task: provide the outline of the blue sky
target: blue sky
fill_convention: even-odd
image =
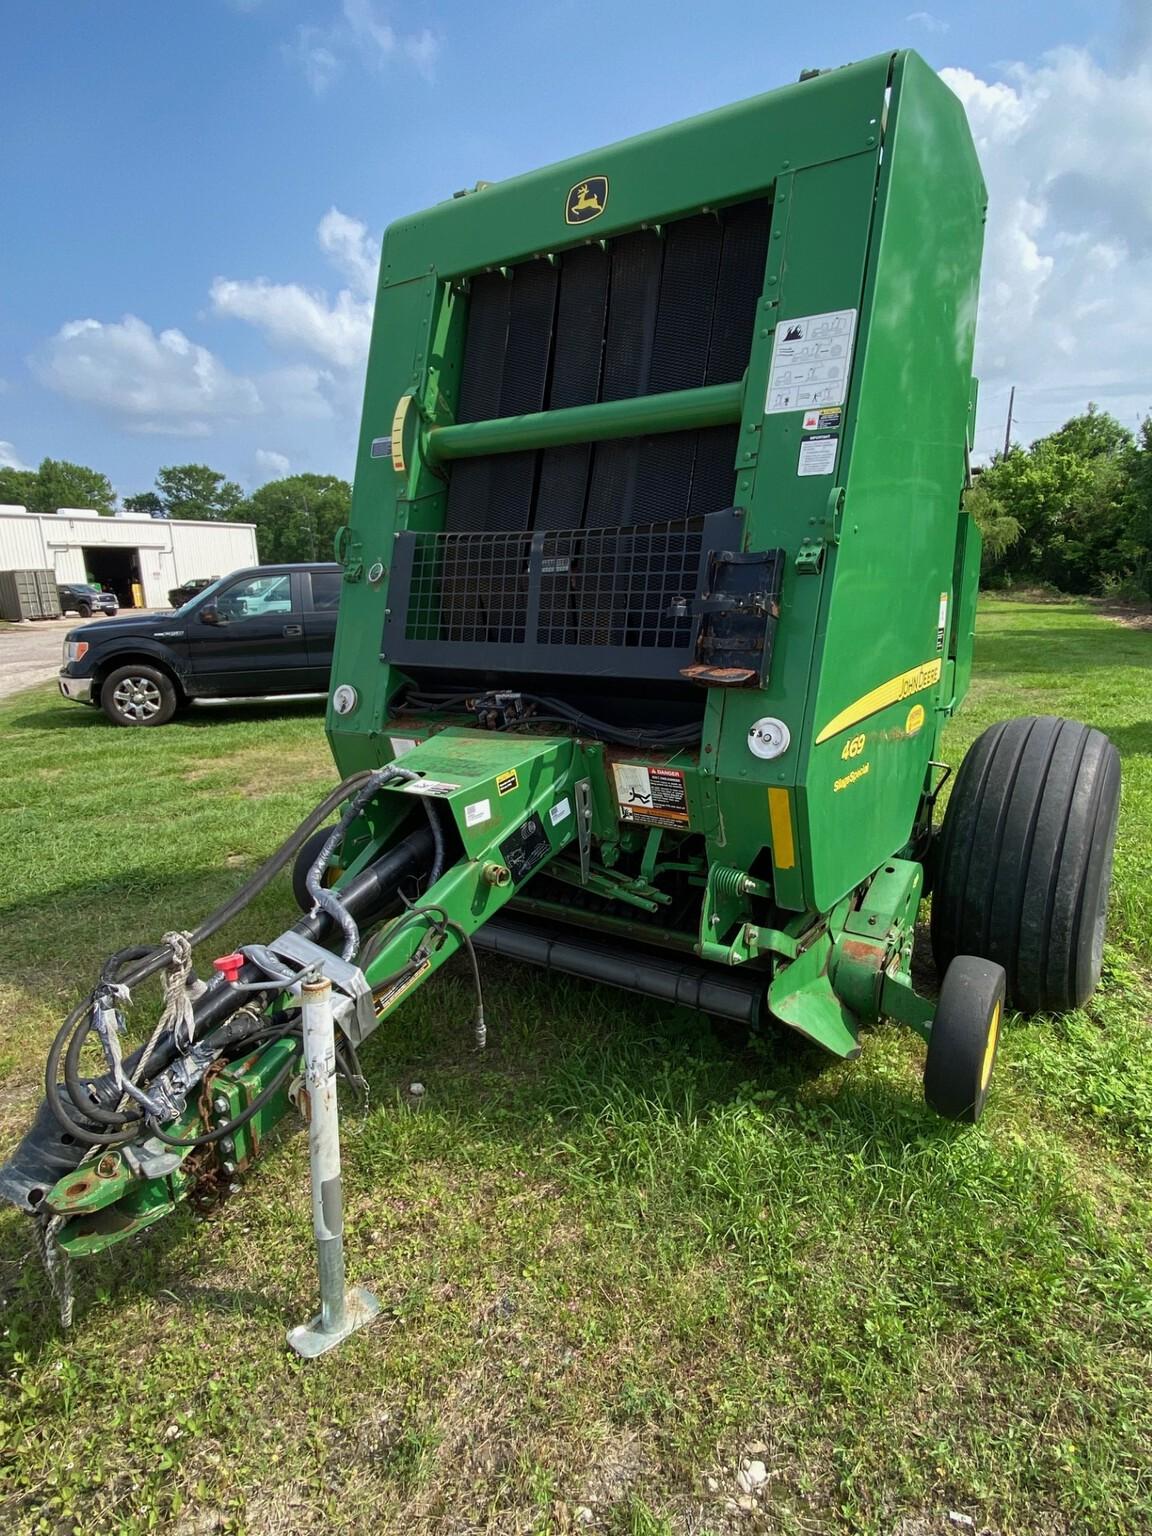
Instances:
[[[834,65],[900,45],[919,48],[967,103],[993,197],[979,363],[985,380],[979,448],[994,445],[1010,382],[1018,383],[1019,438],[1030,439],[1094,397],[1131,424],[1152,405],[1147,339],[1152,321],[1152,31],[1149,0],[995,0],[793,5],[717,0],[708,5],[592,3],[386,5],[383,0],[0,0],[5,89],[0,112],[0,186],[5,214],[0,276],[0,463],[65,457],[103,468],[124,495],[149,486],[159,464],[203,459],[252,487],[287,468],[350,474],[378,235],[391,219],[480,179],[496,179],[795,79],[802,66]]]

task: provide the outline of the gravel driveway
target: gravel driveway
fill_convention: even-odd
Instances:
[[[0,698],[6,697],[25,687],[54,678],[61,664],[63,635],[80,622],[74,615],[55,620],[28,621],[11,627],[0,627]]]

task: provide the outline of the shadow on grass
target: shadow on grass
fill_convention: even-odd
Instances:
[[[166,726],[146,729],[158,729],[168,733],[188,729],[199,730],[206,726],[276,720],[323,719],[325,711],[325,695],[285,698],[269,697],[247,700],[199,701],[183,709]],[[95,729],[115,733],[129,728],[114,726],[100,710],[82,705],[51,704],[36,712],[6,717],[5,729],[42,732],[66,729]]]
[[[1094,625],[1088,629],[1063,629],[1055,626],[1029,629],[1014,628],[1002,631],[981,630],[977,636],[975,652],[976,675],[984,682],[995,676],[1052,673],[1069,677],[1089,669],[1102,670],[1152,664],[1152,634],[1110,625]]]

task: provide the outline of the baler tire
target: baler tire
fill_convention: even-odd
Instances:
[[[115,725],[123,727],[154,727],[169,723],[182,702],[175,684],[165,671],[140,663],[134,663],[115,669],[105,678],[100,689],[100,705],[107,718]],[[138,714],[125,713],[126,706],[117,701],[117,689],[123,692],[125,686],[135,682],[143,685],[137,689],[142,701],[135,705]]]
[[[303,913],[311,913],[314,904],[306,883],[309,872],[331,832],[331,827],[322,827],[304,842],[297,853],[292,870],[292,892],[297,905]],[[323,886],[330,885],[340,872],[339,866],[330,865],[322,881]]]
[[[1103,733],[1074,721],[1045,716],[1018,718],[989,727],[970,748],[963,761],[943,818],[932,904],[932,943],[938,973],[943,974],[957,955],[977,955],[1002,966],[1007,974],[1007,996],[1012,1006],[1024,1012],[1063,1012],[1083,1005],[1099,982],[1120,790],[1120,764],[1116,748]]]
[[[931,1030],[924,1071],[924,1093],[927,1104],[945,1119],[975,1124],[984,1110],[997,1048],[1004,1004],[1006,980],[1003,967],[975,956],[961,955],[952,960],[944,977]]]

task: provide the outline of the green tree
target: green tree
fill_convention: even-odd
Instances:
[[[1050,583],[1064,591],[1082,593],[1098,591],[1122,578],[1139,556],[1131,488],[1131,461],[1135,446],[1133,435],[1111,416],[1090,405],[1087,412],[1068,421],[1054,433],[996,459],[981,476],[968,501],[981,526],[989,530],[987,570],[992,578]],[[1019,534],[1009,538],[1014,524]]]
[[[161,467],[156,477],[156,493],[169,517],[214,520],[237,520],[243,518],[244,496],[240,486],[208,466],[199,463]]]
[[[155,516],[166,515],[164,503],[155,491],[146,491],[123,499],[122,505],[124,511],[132,513],[141,513]]]
[[[256,523],[258,544],[261,560],[272,563],[332,558],[334,537],[338,528],[348,521],[352,487],[345,481],[334,477],[303,473],[266,483],[251,495],[245,510],[247,519]]]
[[[5,467],[0,469],[0,504],[30,507],[34,501],[38,482],[36,471]]]
[[[44,458],[35,474],[36,484],[27,503],[28,510],[44,514],[54,514],[62,507],[97,510],[101,515],[109,516],[114,514],[116,497],[108,477],[97,471],[82,465]]]

